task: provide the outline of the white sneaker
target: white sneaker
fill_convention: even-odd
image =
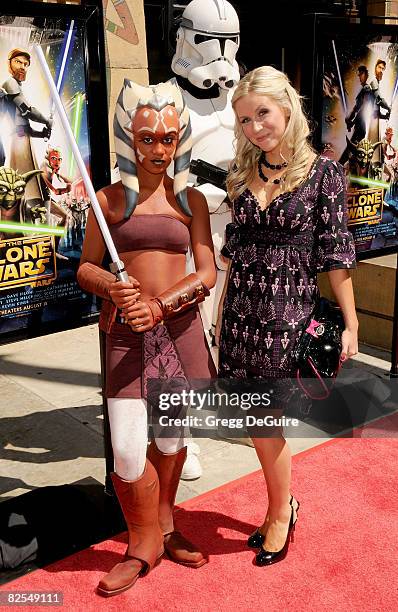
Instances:
[[[202,468],[198,456],[200,453],[200,448],[195,442],[189,441],[187,443],[187,456],[183,468],[181,475],[181,480],[194,480],[200,478],[202,474]]]

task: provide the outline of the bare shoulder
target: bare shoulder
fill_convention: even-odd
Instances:
[[[119,182],[105,186],[98,191],[96,195],[104,215],[108,223],[115,223],[120,215],[120,211],[124,205],[124,200],[125,196],[122,184],[120,180]]]
[[[206,199],[204,195],[199,191],[192,187],[187,187],[187,192],[188,202],[191,209],[193,215],[204,215],[204,214],[208,215],[208,207]]]

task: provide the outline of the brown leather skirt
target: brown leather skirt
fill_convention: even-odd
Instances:
[[[169,377],[185,375],[186,379],[207,379],[216,377],[216,370],[206,340],[198,308],[193,308],[172,319],[148,332],[141,333],[133,332],[127,324],[114,323],[106,338],[105,394],[107,398],[138,398],[145,397],[145,379],[163,376]]]

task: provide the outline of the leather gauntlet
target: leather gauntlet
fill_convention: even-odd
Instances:
[[[89,262],[85,262],[78,268],[77,278],[78,282],[82,289],[90,293],[92,293],[104,299],[111,300],[109,292],[110,285],[115,281],[115,277],[112,273],[107,271],[96,265]]]
[[[149,306],[153,314],[155,324],[159,323],[162,319],[166,320],[186,310],[192,306],[201,303],[211,293],[207,287],[195,273],[192,273],[155,298],[150,299]],[[160,315],[161,310],[162,318]]]

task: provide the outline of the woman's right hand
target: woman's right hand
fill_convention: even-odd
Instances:
[[[114,304],[121,310],[128,308],[136,303],[140,296],[140,283],[134,278],[129,276],[129,282],[116,281],[111,284],[109,291],[110,296]]]

